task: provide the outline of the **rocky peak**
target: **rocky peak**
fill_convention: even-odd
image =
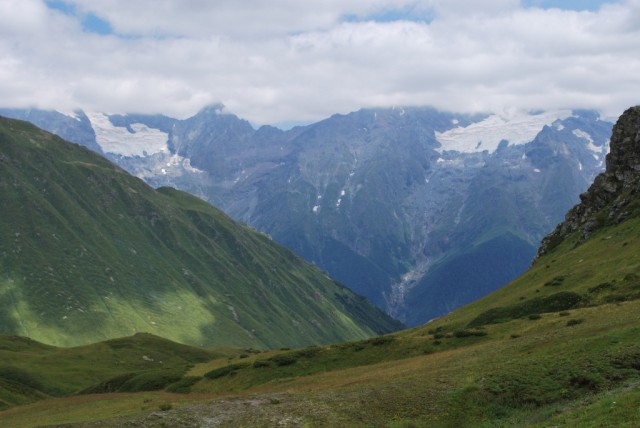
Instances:
[[[630,216],[629,204],[640,190],[640,106],[635,106],[625,111],[614,126],[610,143],[610,151],[606,158],[606,170],[595,178],[594,182],[588,190],[580,196],[581,202],[568,212],[563,222],[557,226],[555,230],[542,241],[537,258],[547,253],[558,245],[571,233],[580,230],[581,234],[577,245],[585,241],[595,229],[606,224],[619,223]]]

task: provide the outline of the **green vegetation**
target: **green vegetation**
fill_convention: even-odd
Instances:
[[[237,355],[237,351],[208,351],[179,344],[148,334],[138,334],[131,337],[116,339],[91,345],[73,348],[56,348],[39,344],[28,339],[14,336],[0,336],[0,406],[4,407],[38,400],[51,396],[65,396],[79,393],[83,394],[117,392],[131,392],[163,389],[167,386],[182,379],[184,374],[197,363],[201,363],[216,358]]]
[[[186,376],[181,378],[177,381],[173,383],[166,388],[168,392],[179,393],[186,394],[191,392],[191,387],[201,380],[202,380],[202,377],[196,376]]]
[[[144,332],[199,346],[226,346],[272,348],[360,339],[399,329],[401,325],[312,266],[276,244],[265,235],[237,223],[198,198],[169,188],[153,189],[87,149],[66,142],[23,122],[0,119],[0,312],[0,332],[31,337],[42,342],[62,346],[73,346]]]
[[[247,397],[221,401],[209,401],[206,408],[229,417],[228,423],[237,426],[253,426],[292,417],[311,426],[343,425],[352,426],[386,425],[391,426],[546,426],[565,423],[571,426],[582,426],[583,421],[604,421],[609,414],[622,426],[637,416],[638,408],[631,405],[640,385],[639,300],[634,298],[640,265],[640,219],[629,219],[621,224],[596,231],[590,240],[576,247],[570,239],[541,259],[522,277],[486,298],[421,327],[375,338],[331,345],[263,352],[239,350],[233,355],[197,364],[172,385],[188,385],[168,413],[196,422],[207,415],[199,404],[183,401],[189,398]],[[130,415],[113,421],[113,425],[138,418],[132,410]],[[8,421],[17,421],[22,415],[17,408]],[[564,277],[560,284],[546,285],[559,277]],[[76,407],[70,404],[70,421]],[[625,295],[624,302],[611,297]],[[163,393],[156,391],[158,402]],[[41,421],[47,421],[44,411]]]
[[[582,300],[582,296],[573,292],[566,291],[555,293],[547,297],[533,298],[522,303],[501,307],[493,308],[482,313],[468,324],[471,328],[487,324],[507,321],[527,316],[531,319],[539,319],[540,313],[555,312],[573,308],[579,305]]]
[[[10,408],[0,412],[0,422],[12,427],[101,421],[102,426],[142,425],[152,417],[157,425],[199,426],[214,418],[224,426],[262,426],[285,425],[322,426],[459,427],[635,426],[640,416],[640,318],[640,215],[614,224],[604,223],[583,243],[579,232],[572,234],[535,262],[526,274],[491,295],[420,327],[362,340],[303,348],[261,352],[246,348],[214,353],[191,348],[147,335],[104,342],[82,348],[60,349],[12,336],[0,342],[0,397],[6,406],[42,400],[32,404]],[[76,394],[80,391],[122,391],[118,394]]]
[[[530,272],[482,302],[475,303],[422,327],[361,341],[299,349],[259,352],[247,349],[200,356],[203,362],[170,361],[164,357],[166,369],[195,364],[176,382],[155,385],[181,394],[169,399],[164,392],[141,392],[127,396],[128,405],[111,395],[89,395],[90,402],[80,401],[81,395],[44,401],[43,405],[19,406],[0,413],[0,420],[14,426],[85,421],[115,417],[111,426],[122,425],[124,421],[141,420],[164,405],[170,405],[165,417],[189,421],[193,425],[210,414],[226,415],[228,424],[236,426],[261,426],[267,421],[281,421],[290,416],[313,426],[452,426],[602,426],[609,416],[620,426],[637,418],[637,399],[640,382],[640,354],[638,314],[640,300],[607,303],[604,298],[630,286],[634,272],[640,272],[640,234],[627,234],[640,229],[640,223],[632,219],[614,229],[604,230],[579,247],[556,252],[539,260]],[[539,312],[540,318],[533,323],[525,316],[469,328],[469,323],[491,307],[517,307],[529,300],[548,299],[554,302],[561,291],[581,295],[580,303],[569,311]],[[159,338],[144,336],[135,339],[121,339],[101,344],[97,355],[134,348],[155,359],[146,349]],[[2,352],[43,354],[62,351],[19,338],[0,342]],[[28,385],[52,383],[42,376],[51,366],[34,371],[34,363],[21,358],[12,375]],[[66,391],[86,389],[121,376],[130,381],[129,374],[145,371],[130,365],[108,373]],[[624,238],[627,261],[618,260],[620,253],[592,243],[616,243],[612,239],[598,240],[618,231]],[[543,284],[560,274],[566,275],[561,290]],[[126,359],[144,365],[151,364],[130,350]],[[102,367],[109,357],[97,363],[88,358],[85,367]],[[154,366],[143,378],[153,378],[163,372]],[[202,407],[195,400],[220,398]],[[604,282],[616,283],[617,287],[597,287]],[[185,347],[178,354],[200,351]],[[585,276],[576,266],[592,270]],[[64,417],[51,409],[65,409]],[[60,376],[56,381],[60,386],[67,382]],[[74,370],[79,378],[83,370]],[[576,262],[566,263],[565,257]]]
[[[247,364],[232,364],[234,365],[229,365],[218,368],[205,373],[204,377],[211,379],[216,379],[225,376],[233,375],[235,373],[240,369],[250,366]]]

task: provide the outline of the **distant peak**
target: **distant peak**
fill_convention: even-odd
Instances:
[[[198,113],[198,115],[205,114],[224,114],[225,112],[225,105],[221,103],[216,103],[214,104],[208,105],[202,108]]]

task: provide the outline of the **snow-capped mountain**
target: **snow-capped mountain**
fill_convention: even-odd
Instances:
[[[232,216],[268,234],[410,325],[423,322],[490,292],[526,270],[542,237],[552,230],[604,166],[612,124],[599,118],[596,113],[570,110],[531,113],[505,112],[501,114],[473,116],[441,112],[428,108],[365,109],[346,115],[336,115],[314,124],[285,131],[266,126],[255,130],[248,122],[226,113],[220,105],[206,108],[190,119],[178,120],[164,116],[85,114],[30,111],[0,111],[4,115],[27,119],[70,140],[91,147],[154,186],[169,185],[194,193],[218,206]]]

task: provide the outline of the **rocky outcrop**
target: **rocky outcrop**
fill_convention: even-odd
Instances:
[[[625,111],[613,128],[610,144],[610,151],[606,158],[606,170],[597,176],[588,191],[580,195],[581,203],[577,205],[568,212],[563,222],[557,226],[553,232],[543,239],[536,259],[549,252],[559,244],[569,235],[577,231],[581,232],[576,246],[588,239],[592,232],[603,225],[621,222],[633,214],[629,207],[630,203],[636,198],[640,188],[640,106],[635,106]]]

